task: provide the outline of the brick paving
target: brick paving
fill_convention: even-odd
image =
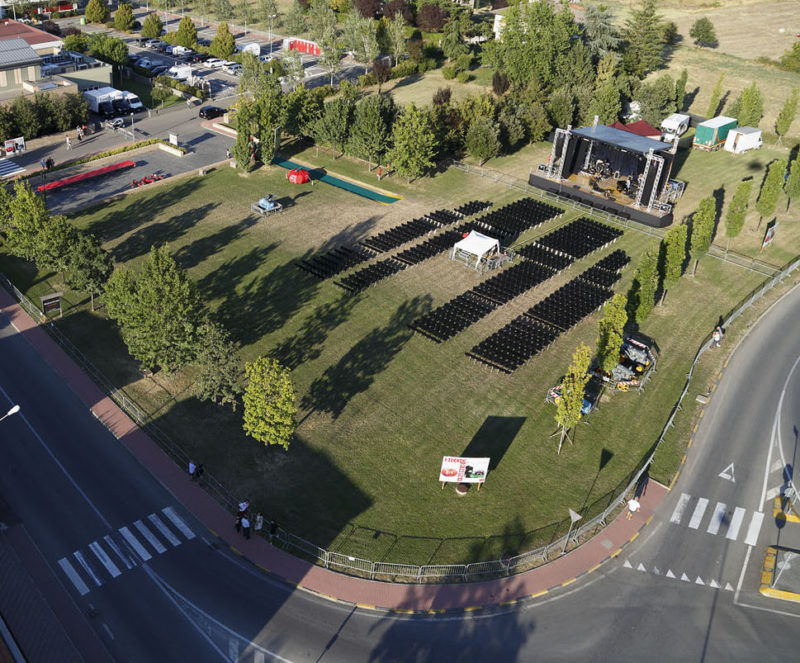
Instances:
[[[644,496],[640,498],[641,508],[630,520],[621,514],[595,537],[556,560],[525,573],[497,580],[459,584],[436,585],[432,584],[416,585],[372,581],[339,574],[301,560],[273,547],[264,539],[257,537],[245,540],[234,531],[234,518],[196,483],[190,481],[185,468],[179,467],[105,395],[5,291],[0,289],[0,309],[91,410],[164,486],[214,534],[254,563],[292,584],[328,597],[360,605],[386,609],[422,611],[459,609],[517,601],[569,583],[619,553],[620,549],[633,539],[650,518],[668,489],[651,480]]]

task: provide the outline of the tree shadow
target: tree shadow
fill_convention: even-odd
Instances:
[[[197,284],[200,293],[207,299],[214,299],[228,296],[247,275],[259,269],[271,251],[279,245],[271,243],[271,245],[252,248],[249,252],[227,261],[222,265],[199,280]]]
[[[148,252],[152,246],[166,244],[177,239],[182,236],[190,229],[205,218],[217,206],[217,202],[207,204],[181,213],[162,222],[152,223],[138,230],[114,247],[111,252],[116,262],[126,262]]]
[[[428,294],[405,302],[398,307],[387,324],[381,328],[375,328],[354,345],[337,364],[328,368],[322,375],[313,382],[301,402],[301,407],[311,412],[316,411],[330,413],[335,420],[354,396],[369,389],[375,377],[385,369],[411,336],[413,332],[408,329],[409,323],[431,309],[432,299]]]
[[[724,204],[725,192],[724,186],[720,186],[713,191],[712,193],[715,203],[715,214],[712,235],[712,243],[717,234],[719,225],[722,219],[722,212]]]
[[[246,217],[237,223],[227,226],[212,234],[196,240],[180,248],[173,256],[182,268],[188,269],[197,265],[218,252],[227,245],[240,238],[246,230],[256,224],[258,220],[253,217]]]
[[[314,254],[321,254],[343,245],[351,247],[355,245],[362,239],[366,238],[376,225],[381,218],[381,216],[374,215],[364,220],[350,224],[330,237],[320,246],[315,250]],[[305,259],[309,259],[309,256],[304,256]]]
[[[700,86],[696,86],[691,92],[687,92],[684,96],[684,100],[683,109],[678,109],[678,113],[683,111],[681,110],[690,108],[700,90]]]
[[[490,457],[489,471],[496,469],[525,422],[527,417],[488,416],[467,446],[461,454],[462,457]]]
[[[349,316],[353,308],[360,300],[359,296],[354,297],[348,294],[342,294],[338,300],[317,307],[301,324],[301,331],[289,338],[283,340],[267,354],[272,357],[291,370],[306,362],[314,360],[320,356],[324,343],[330,332],[344,322]]]
[[[712,117],[716,117],[721,113],[725,106],[730,95],[730,90],[726,90],[724,94],[721,97],[717,105]]]

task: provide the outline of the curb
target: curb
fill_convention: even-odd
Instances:
[[[777,547],[771,546],[766,549],[765,559],[763,564],[759,589],[760,594],[766,597],[793,602],[800,603],[800,593],[796,593],[777,589],[771,586],[774,579],[774,573],[778,549]]]

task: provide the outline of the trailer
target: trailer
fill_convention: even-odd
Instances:
[[[673,113],[662,121],[661,125],[662,135],[661,139],[665,142],[672,142],[684,134],[689,128],[691,121],[691,117],[685,114]]]
[[[281,203],[277,202],[275,194],[268,194],[258,201],[251,204],[251,211],[262,216],[268,216],[283,211],[283,206]]]
[[[724,150],[737,154],[760,148],[763,143],[761,130],[753,127],[739,127],[730,131],[727,136],[724,146]]]
[[[705,150],[715,150],[724,144],[731,129],[735,129],[738,123],[736,119],[724,116],[717,117],[698,124],[693,142],[693,146]]]

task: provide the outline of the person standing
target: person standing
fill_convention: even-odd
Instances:
[[[195,476],[197,467],[193,460],[189,460],[188,467],[188,472],[192,480],[193,480],[197,477]]]
[[[42,170],[46,170],[47,166],[46,161],[43,157],[40,162],[40,163]]]
[[[716,348],[720,347],[721,335],[719,327],[716,327],[712,335],[712,347]]]
[[[241,534],[242,528],[242,521],[243,519],[240,513],[236,518],[235,523],[235,529],[237,533],[237,534]]]
[[[241,518],[241,525],[245,540],[250,538],[250,520],[246,515]]]
[[[255,518],[254,529],[257,534],[262,531],[264,519],[262,514],[259,510]]]
[[[71,141],[69,136],[66,136],[66,146],[67,150],[70,150],[71,148]]]
[[[634,495],[627,503],[628,507],[628,511],[627,512],[626,517],[629,521],[632,518],[633,514],[637,512],[640,508],[640,504]]]

